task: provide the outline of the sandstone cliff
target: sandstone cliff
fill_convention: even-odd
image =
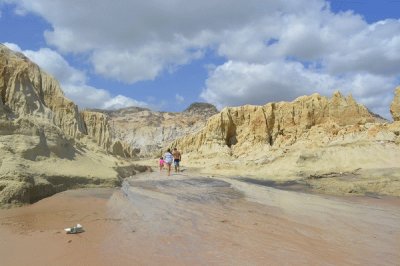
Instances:
[[[85,129],[85,133],[92,139],[100,146],[106,150],[109,150],[111,146],[111,135],[109,123],[109,120],[107,116],[101,113],[88,111],[81,112],[82,120],[84,121]]]
[[[400,87],[397,87],[395,91],[395,94],[394,99],[391,105],[390,110],[391,113],[394,121],[400,121]]]
[[[214,105],[203,103],[194,103],[181,113],[163,112],[152,111],[146,108],[135,107],[131,107],[113,111],[104,111],[98,110],[108,115],[110,119],[110,124],[114,141],[120,140],[128,145],[123,145],[115,144],[113,150],[115,152],[125,146],[123,153],[130,153],[127,149],[131,148],[131,153],[143,157],[153,156],[155,153],[159,153],[161,148],[177,138],[197,131],[203,128],[208,118],[218,112]]]
[[[15,117],[27,115],[31,115],[50,119],[68,135],[74,137],[79,137],[84,131],[84,126],[79,114],[77,106],[71,101],[65,98],[58,82],[48,74],[44,72],[35,64],[22,54],[13,52],[0,43],[0,94],[4,105],[6,105]]]
[[[112,148],[114,140],[111,135],[108,117],[102,113],[85,111],[80,113],[77,106],[71,101],[65,97],[57,80],[46,73],[22,54],[13,52],[0,43],[0,88],[1,102],[0,109],[4,103],[14,118],[22,117],[28,115],[39,118],[50,120],[64,132],[68,137],[79,139],[87,137],[104,149],[112,153],[114,149]],[[124,150],[115,155],[123,156],[134,156],[127,145],[123,143]]]
[[[253,106],[249,105],[237,107],[231,107],[223,109],[219,114],[212,117],[207,123],[206,127],[198,133],[184,138],[175,142],[174,145],[178,145],[187,152],[194,151],[205,145],[219,145],[222,147],[231,149],[231,152],[237,155],[244,153],[248,153],[248,148],[260,145],[279,147],[293,144],[302,135],[307,132],[314,126],[329,123],[335,124],[338,127],[349,125],[360,125],[374,122],[378,122],[378,118],[367,110],[364,106],[357,104],[351,96],[345,98],[337,91],[330,100],[315,93],[313,96],[303,96],[290,103],[286,102],[273,103],[269,103],[263,106]]]
[[[300,97],[292,102],[269,103],[263,106],[247,106],[225,108],[218,114],[211,117],[204,128],[198,132],[181,138],[171,143],[169,147],[178,147],[183,153],[182,165],[200,167],[203,171],[213,174],[240,175],[277,180],[302,180],[310,185],[320,186],[319,191],[330,189],[336,193],[358,192],[362,193],[366,191],[400,196],[400,122],[390,123],[369,112],[364,106],[357,104],[351,96],[345,97],[337,92],[330,99],[317,94]],[[346,180],[348,174],[353,177]],[[327,181],[332,182],[323,186]]]
[[[80,114],[76,105],[71,101],[65,98],[58,82],[23,55],[13,52],[4,46],[0,44],[0,206],[12,203],[28,203],[69,188],[84,186],[114,186],[119,184],[121,176],[116,169],[126,163],[108,154],[113,148],[107,117],[100,113],[84,112]]]

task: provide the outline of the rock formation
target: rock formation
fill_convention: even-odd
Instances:
[[[390,108],[390,111],[392,115],[394,121],[400,121],[400,86],[396,88],[395,92],[395,96]]]
[[[84,112],[80,114],[76,105],[64,96],[58,82],[23,55],[12,51],[0,44],[0,205],[19,203],[28,203],[69,188],[84,186],[114,186],[119,184],[121,177],[116,169],[126,163],[110,155],[108,151],[114,149],[107,118],[104,114],[91,112]],[[116,150],[124,155],[129,155],[124,150],[124,145],[119,145],[123,147]]]
[[[85,128],[85,132],[92,140],[96,141],[97,145],[101,146],[103,149],[108,150],[110,149],[112,143],[111,138],[111,134],[108,117],[104,114],[98,112],[84,111],[80,113],[84,122]]]
[[[22,54],[13,52],[1,44],[0,49],[0,92],[2,100],[2,105],[5,104],[15,118],[29,115],[50,120],[64,132],[67,136],[78,139],[87,136],[101,147],[112,153],[112,148],[113,142],[110,129],[108,117],[102,113],[96,112],[84,111],[80,113],[77,106],[71,101],[65,97],[57,80],[56,80],[41,69]],[[132,153],[128,150],[126,150],[121,153],[116,155],[127,155]],[[125,149],[129,149],[125,143],[124,145]]]
[[[94,110],[100,111],[108,115],[110,119],[110,124],[114,141],[120,140],[128,145],[121,145],[117,143],[114,145],[113,152],[119,151],[122,146],[125,146],[125,151],[121,153],[130,153],[127,149],[131,148],[133,154],[143,157],[153,156],[155,153],[159,153],[161,148],[170,142],[177,138],[200,130],[205,124],[208,118],[218,112],[214,105],[204,103],[194,103],[184,111],[180,113],[152,111],[146,108],[135,107],[131,107],[113,111],[108,111]]]
[[[300,179],[325,191],[334,188],[345,193],[362,192],[366,191],[400,196],[400,134],[399,107],[400,89],[396,89],[396,95],[391,107],[391,112],[395,121],[391,123],[370,112],[350,96],[346,97],[336,92],[330,99],[316,94],[300,97],[292,102],[269,103],[262,106],[249,105],[225,108],[219,114],[214,106],[197,102],[181,113],[155,112],[145,108],[132,107],[114,111],[87,110],[80,113],[77,106],[65,97],[57,81],[24,56],[0,45],[0,205],[32,202],[65,189],[84,186],[113,186],[119,184],[122,177],[147,169],[130,165],[127,161],[109,154],[122,157],[153,156],[166,146],[177,147],[183,152],[183,166],[195,166],[212,173],[253,176],[258,178],[283,179]]]
[[[184,113],[191,115],[197,115],[206,117],[210,117],[213,115],[218,113],[218,112],[217,108],[213,105],[208,103],[194,102],[196,103],[192,103],[188,108],[184,110]]]
[[[35,64],[22,54],[13,52],[0,43],[0,94],[3,102],[16,117],[27,115],[31,115],[50,119],[68,135],[72,137],[78,137],[84,133],[84,126],[79,114],[77,106],[71,101],[65,98],[58,82],[48,74],[44,72]]]
[[[133,158],[137,156],[136,151],[132,149],[132,147],[128,144],[125,142],[119,140],[115,140],[112,144],[110,150],[112,153],[112,154],[125,158]]]
[[[206,127],[198,133],[184,138],[174,143],[188,152],[196,150],[205,145],[211,145],[215,144],[224,147],[231,148],[236,154],[247,153],[249,147],[253,147],[259,145],[265,145],[277,147],[293,144],[300,136],[307,132],[314,126],[328,123],[332,123],[339,127],[349,125],[360,125],[368,123],[377,122],[377,118],[363,106],[356,103],[352,97],[344,97],[337,91],[330,100],[317,94],[310,96],[303,96],[290,103],[287,102],[269,103],[263,106],[253,106],[249,105],[237,107],[224,108],[221,113],[211,118],[207,123]]]
[[[219,114],[210,118],[203,129],[195,133],[182,137],[171,143],[169,147],[178,147],[183,153],[182,165],[198,167],[211,174],[241,175],[278,180],[285,179],[306,180],[310,183],[317,182],[318,187],[324,182],[330,181],[336,184],[343,184],[335,191],[370,191],[393,195],[400,195],[400,122],[390,123],[370,112],[364,106],[357,104],[351,96],[346,97],[336,92],[330,99],[316,94],[300,97],[292,102],[269,103],[263,106],[245,106],[224,108]],[[352,187],[342,179],[337,180],[329,179],[313,180],[313,176],[325,177],[335,173],[339,176],[343,173],[352,173],[364,170],[362,178],[366,178],[358,188]],[[332,183],[322,189],[332,188]],[[379,173],[386,177],[382,178]]]

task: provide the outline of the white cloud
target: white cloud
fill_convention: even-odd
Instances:
[[[241,62],[228,61],[214,70],[206,82],[206,87],[200,96],[204,99],[215,104],[220,108],[229,105],[242,105],[243,103],[258,104],[264,104],[268,101],[278,101],[296,98],[301,95],[314,93],[316,89],[323,94],[330,94],[330,89],[335,85],[335,80],[328,75],[315,73],[304,68],[302,64],[295,62],[291,62],[277,61],[266,64],[252,64]]]
[[[354,75],[349,75],[342,78],[338,78],[338,89],[346,93],[351,93],[357,101],[365,105],[372,111],[383,116],[388,119],[392,119],[389,110],[391,102],[393,99],[394,88],[398,85],[398,80],[395,78],[381,75],[365,73],[361,73]]]
[[[400,76],[400,19],[389,19],[369,24],[360,15],[350,12],[332,13],[327,0],[279,0],[275,1],[255,0],[211,0],[195,1],[179,0],[167,1],[153,0],[143,1],[121,0],[116,3],[105,0],[89,1],[43,0],[34,1],[24,0],[12,0],[20,12],[32,12],[45,18],[53,27],[45,33],[46,42],[64,53],[83,53],[89,56],[95,72],[105,77],[128,83],[132,83],[142,80],[153,80],[162,73],[201,57],[208,48],[227,60],[210,72],[201,96],[219,106],[266,102],[276,100],[291,100],[298,95],[316,92],[327,94],[335,89],[341,89],[367,104],[369,108],[387,114],[388,107],[384,108]]]
[[[148,107],[147,103],[139,101],[133,99],[122,95],[118,95],[113,97],[108,91],[103,89],[99,89],[86,85],[75,86],[73,85],[64,85],[63,88],[66,96],[73,100],[77,105],[83,108],[89,108],[112,109],[117,109],[131,106]]]
[[[45,33],[46,40],[63,52],[89,52],[92,56],[92,61],[95,71],[99,74],[129,83],[133,83],[140,80],[152,80],[164,70],[177,65],[185,64],[200,56],[203,49],[212,47],[229,60],[238,60],[253,63],[264,63],[289,57],[304,60],[320,60],[327,71],[334,73],[362,70],[377,74],[398,73],[400,68],[400,20],[387,20],[368,25],[361,16],[350,12],[332,13],[326,0],[281,0],[275,1],[249,0],[245,2],[239,0],[197,1],[176,0],[165,2],[157,0],[140,1],[122,0],[115,4],[106,0],[73,2],[65,0],[42,0],[38,1],[14,0],[18,10],[29,11],[40,15],[50,22],[53,28]],[[267,45],[270,39],[277,41],[273,44]]]
[[[147,104],[143,102],[137,101],[131,98],[123,96],[124,95],[118,95],[115,97],[111,98],[104,102],[103,107],[105,109],[119,109],[124,107],[133,106],[145,107],[148,105]]]
[[[327,55],[326,55],[324,64],[330,73],[337,73],[358,72],[363,71],[376,74],[388,75],[400,73],[400,20],[385,20],[367,26],[360,31],[352,33],[352,36],[348,36],[348,40],[339,47]]]
[[[287,62],[283,61],[264,64],[251,64],[240,62],[229,61],[215,69],[210,75],[206,82],[206,86],[201,95],[202,98],[216,105],[220,108],[228,106],[242,105],[246,103],[253,104],[263,104],[272,101],[292,100],[298,96],[311,94],[317,91],[321,94],[329,97],[335,90],[339,90],[346,94],[352,94],[355,99],[369,107],[371,110],[382,115],[390,119],[389,106],[393,96],[393,90],[396,85],[396,79],[394,78],[371,74],[363,74],[340,76],[334,76],[316,72],[306,68],[302,64],[295,62]]]
[[[183,96],[179,94],[176,94],[175,97],[176,101],[178,104],[182,104],[185,100]]]
[[[54,76],[60,83],[65,95],[76,103],[79,107],[84,108],[116,109],[131,106],[147,106],[146,102],[142,102],[120,95],[113,97],[107,90],[95,88],[86,84],[86,74],[83,72],[70,66],[68,62],[59,54],[57,52],[47,48],[43,48],[37,51],[27,50],[23,51],[18,45],[11,43],[4,43],[7,47],[15,51],[24,53],[27,57],[38,65],[47,72]]]
[[[99,49],[93,52],[92,59],[95,69],[97,73],[107,77],[113,78],[117,80],[129,83],[133,83],[144,79],[151,80],[158,76],[165,66],[172,68],[177,65],[185,64],[192,59],[200,57],[202,52],[189,52],[185,50],[183,44],[175,43],[167,43],[163,44],[159,43],[149,43],[144,47],[134,50],[129,49],[123,50],[103,49]]]
[[[55,51],[48,48],[42,48],[37,51],[27,50],[23,51],[24,54],[34,62],[46,71],[53,75],[62,84],[86,84],[86,77],[85,73],[81,71],[70,66],[68,62],[59,54]]]
[[[4,42],[6,43],[3,43],[5,46],[12,50],[16,52],[22,52],[21,48],[16,44],[12,43]]]
[[[33,12],[43,17],[51,24],[53,29],[44,33],[47,42],[62,51],[75,53],[86,52],[92,54],[92,62],[96,73],[130,83],[140,80],[153,79],[164,70],[181,64],[185,64],[202,55],[203,49],[218,45],[224,36],[223,32],[240,30],[247,25],[252,25],[262,19],[280,11],[299,12],[312,8],[321,8],[325,4],[322,0],[280,1],[249,0],[245,2],[239,0],[201,1],[188,1],[184,0],[164,1],[157,0],[141,1],[121,0],[116,4],[106,0],[90,1],[44,0],[37,1],[15,0],[18,9]]]

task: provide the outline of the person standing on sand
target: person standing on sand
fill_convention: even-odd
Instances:
[[[163,157],[160,157],[159,161],[159,165],[160,171],[161,172],[164,166],[164,161]]]
[[[174,162],[175,172],[179,172],[180,168],[179,170],[180,164],[179,166],[181,159],[181,153],[176,149],[178,148],[174,148],[173,154],[174,160]]]
[[[164,161],[167,167],[168,172],[168,176],[170,176],[172,161],[173,163],[173,158],[174,158],[172,154],[171,155],[171,151],[169,148],[166,153],[165,152],[163,159],[164,157]]]

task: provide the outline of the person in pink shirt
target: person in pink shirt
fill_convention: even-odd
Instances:
[[[164,162],[165,164],[163,157],[160,157],[159,161],[159,165],[160,171],[161,172],[164,166]]]

